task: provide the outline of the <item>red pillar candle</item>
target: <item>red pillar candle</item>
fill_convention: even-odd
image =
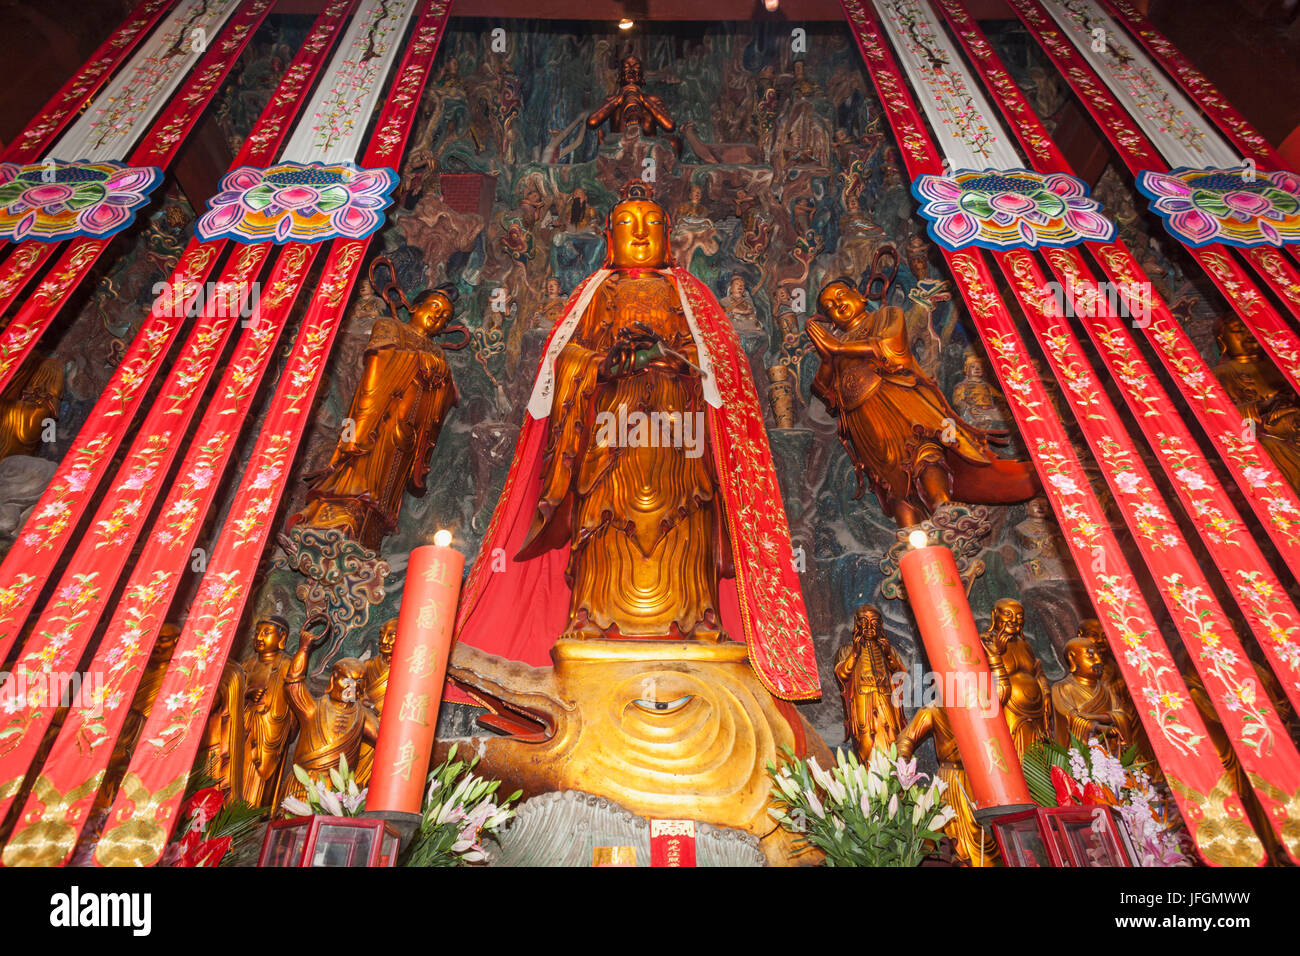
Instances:
[[[464,555],[450,547],[451,533],[439,530],[434,544],[417,548],[410,554],[385,700],[366,801],[366,811],[420,813],[449,655],[464,565]]]
[[[970,783],[973,808],[981,819],[1018,808],[1034,807],[997,695],[996,688],[952,551],[945,546],[920,546],[925,532],[913,532],[913,547],[900,559],[900,568],[908,599],[915,615],[930,665],[942,691],[942,700]]]

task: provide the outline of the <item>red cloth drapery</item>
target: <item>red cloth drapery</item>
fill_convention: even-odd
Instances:
[[[743,634],[752,664],[764,686],[780,700],[816,699],[820,691],[811,636],[792,553],[789,531],[755,388],[737,335],[710,290],[683,267],[671,271],[680,295],[689,302],[722,399],[721,408],[707,407],[708,429],[732,544],[736,577],[720,581],[720,602],[724,629],[735,638]],[[514,560],[526,536],[539,497],[547,421],[526,416],[508,478],[463,593],[456,639],[494,654],[536,666],[549,665],[549,650],[566,625],[570,593],[564,579],[569,547],[557,548],[522,562]],[[575,288],[565,311],[569,315],[597,274]],[[467,701],[463,693],[451,688],[448,699]],[[565,325],[562,318],[552,335]]]

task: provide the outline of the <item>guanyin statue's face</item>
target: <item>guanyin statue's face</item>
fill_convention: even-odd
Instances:
[[[668,252],[668,216],[658,204],[648,200],[632,200],[617,204],[611,215],[609,236],[612,252],[612,267],[617,268],[661,268],[667,264]]]

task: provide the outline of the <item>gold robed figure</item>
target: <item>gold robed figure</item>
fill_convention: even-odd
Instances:
[[[288,696],[286,680],[292,659],[284,650],[289,629],[287,623],[276,616],[256,622],[251,651],[242,663],[245,675],[243,724],[244,738],[241,798],[253,806],[262,806],[272,797],[282,772],[287,745],[296,726],[296,719]]]
[[[894,700],[894,675],[906,669],[884,634],[880,609],[865,603],[856,611],[852,643],[843,647],[837,652],[834,671],[840,686],[846,714],[846,734],[855,744],[859,758],[865,765],[873,748],[887,748],[895,742],[904,725],[902,709]]]
[[[338,767],[341,757],[345,758],[349,767],[356,768],[363,742],[373,746],[377,739],[378,717],[362,704],[365,688],[365,664],[354,658],[343,658],[333,663],[327,692],[319,697],[313,695],[307,685],[307,669],[312,646],[325,639],[325,634],[313,638],[305,627],[300,633],[298,649],[292,659],[285,681],[289,701],[300,728],[290,765],[282,775],[277,807],[288,797],[305,798],[305,787],[292,771],[292,764],[301,767],[311,779],[328,781],[329,771]],[[357,782],[361,787],[366,783],[358,773]]]
[[[903,528],[918,523],[951,499],[974,503],[1013,503],[1033,497],[1039,487],[1030,463],[999,458],[990,450],[990,440],[1003,440],[1003,433],[978,429],[963,421],[909,350],[904,310],[891,305],[869,311],[867,297],[848,279],[837,279],[824,286],[818,304],[830,327],[814,317],[805,328],[822,361],[811,389],[838,418],[841,440],[855,465],[860,495],[865,474],[885,511]]]
[[[445,285],[421,294],[412,306],[410,323],[403,323],[394,317],[377,319],[366,349],[364,370],[352,400],[341,438],[327,466],[305,478],[310,486],[306,504],[290,524],[319,528],[339,528],[371,550],[377,550],[383,538],[396,528],[404,493],[424,494],[429,458],[449,409],[457,403],[457,394],[446,355],[433,339],[448,329],[456,297],[455,286]]]
[[[898,738],[898,754],[905,759],[911,759],[917,746],[928,737],[933,737],[938,765],[936,776],[946,784],[942,799],[953,809],[955,816],[944,826],[943,831],[952,841],[956,858],[970,866],[995,866],[999,860],[998,848],[992,832],[980,826],[975,817],[969,796],[970,785],[946,711],[940,706],[932,705],[918,709]]]
[[[1086,637],[1076,637],[1067,643],[1066,650],[1069,674],[1052,686],[1051,699],[1055,716],[1055,736],[1058,743],[1068,746],[1072,737],[1085,743],[1095,737],[1114,756],[1121,756],[1124,742],[1133,740],[1134,732],[1129,716],[1105,680],[1105,661],[1093,643]]]
[[[1257,438],[1292,488],[1300,492],[1300,409],[1294,393],[1239,317],[1232,316],[1222,319],[1217,336],[1223,359],[1214,369],[1214,373],[1244,419],[1254,422]]]
[[[65,386],[63,365],[55,358],[46,358],[30,364],[18,373],[0,395],[0,459],[13,455],[31,455],[41,442],[48,422],[53,422],[57,417]]]
[[[377,653],[365,662],[364,673],[364,693],[363,704],[373,712],[377,719],[382,719],[393,653],[397,632],[398,618],[393,618],[383,623],[379,635]],[[370,745],[363,743],[356,767],[356,778],[368,780],[373,764],[374,750]]]
[[[704,404],[696,349],[674,283],[655,271],[668,265],[668,216],[655,201],[633,198],[616,205],[610,216],[610,274],[599,287],[556,361],[556,393],[549,427],[540,498],[531,528],[517,558],[522,561],[567,542],[571,550],[565,577],[572,592],[566,637],[722,639],[717,579],[729,566],[730,546],[724,543],[716,478],[706,442]]]
[[[1051,702],[1051,691],[1037,655],[1023,635],[1024,609],[1015,599],[1001,599],[994,605],[989,628],[981,636],[999,699],[1017,754],[1021,758],[1034,743],[1054,736],[1054,721]]]

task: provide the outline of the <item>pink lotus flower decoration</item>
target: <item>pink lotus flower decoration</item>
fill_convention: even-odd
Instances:
[[[50,161],[37,164],[0,163],[0,238],[15,242],[26,240],[57,242],[79,236],[101,238],[113,235],[130,225],[162,178],[162,171],[156,167],[132,167],[116,162],[69,162]]]
[[[228,174],[222,182],[222,190],[208,202],[209,211],[196,224],[196,235],[205,242],[224,237],[242,243],[319,242],[336,238],[365,239],[384,223],[383,211],[391,202],[390,196],[398,181],[397,174],[389,168],[365,169],[350,163],[329,164],[284,162],[268,168],[242,167]]]
[[[1163,219],[1167,230],[1184,244],[1195,247],[1217,243],[1246,247],[1300,242],[1300,177],[1287,171],[1266,172],[1242,168],[1230,169],[1180,167],[1167,173],[1145,171],[1137,177],[1137,189],[1151,200],[1151,209]]]
[[[1100,204],[1090,198],[1087,185],[1077,178],[1063,174],[1044,175],[1028,170],[959,170],[950,176],[924,175],[917,178],[911,190],[922,203],[920,213],[928,222],[928,230],[933,239],[946,249],[953,250],[973,246],[996,249],[1067,246],[1090,240],[1107,241],[1115,235],[1115,225],[1100,213]]]

